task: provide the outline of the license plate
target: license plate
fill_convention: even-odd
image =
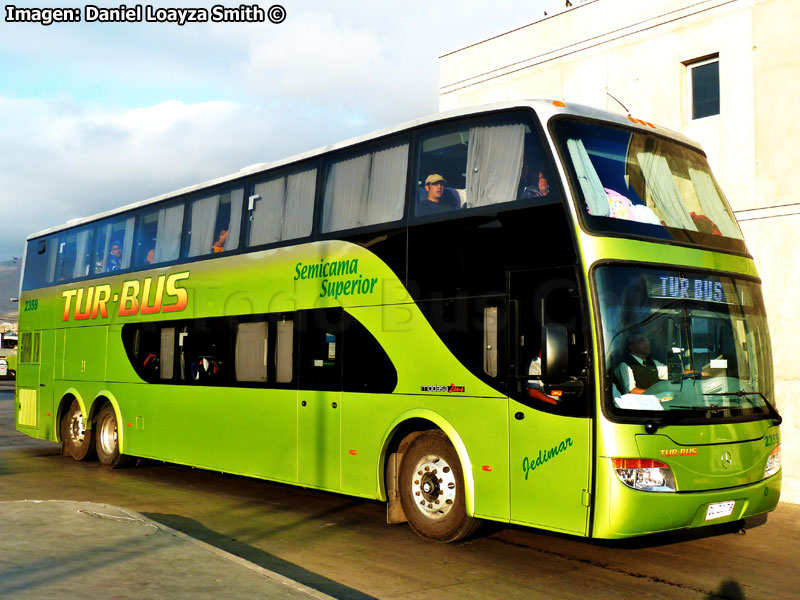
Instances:
[[[707,521],[728,516],[732,514],[735,505],[735,501],[728,501],[725,502],[710,504],[707,509],[705,520]]]

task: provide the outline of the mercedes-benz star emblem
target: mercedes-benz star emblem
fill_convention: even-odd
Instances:
[[[732,464],[732,457],[730,453],[731,452],[725,452],[721,457],[721,462],[723,469],[729,469]]]

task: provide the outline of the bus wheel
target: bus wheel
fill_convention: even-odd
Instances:
[[[424,432],[411,442],[402,459],[399,481],[402,506],[411,528],[421,537],[438,542],[453,542],[473,534],[479,527],[480,521],[466,515],[465,494],[462,470],[458,456],[449,440],[441,431],[433,430]]]
[[[100,463],[115,469],[129,466],[133,461],[132,457],[121,454],[119,449],[118,436],[118,425],[114,409],[111,404],[105,404],[98,414],[96,420],[96,447],[98,458]]]
[[[81,408],[77,400],[73,400],[72,404],[62,419],[60,427],[64,455],[70,455],[77,460],[83,460],[90,458],[93,447],[93,442],[92,431],[86,429],[86,421],[81,412]]]

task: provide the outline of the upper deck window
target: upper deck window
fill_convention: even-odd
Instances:
[[[177,260],[179,256],[183,223],[184,205],[182,203],[160,208],[145,212],[140,216],[137,226],[137,238],[134,256],[134,265],[139,266],[144,266]]]
[[[311,234],[312,227],[317,168],[304,170],[287,176],[272,177],[257,182],[254,187],[254,192],[251,199],[248,246],[255,246],[306,237]]]
[[[326,233],[399,220],[403,217],[409,143],[396,143],[378,149],[332,162],[328,168],[323,201],[322,232]]]
[[[188,257],[194,257],[234,250],[239,247],[239,237],[243,199],[243,188],[239,187],[233,190],[204,197],[189,202],[190,210],[189,229],[188,236],[189,240]]]
[[[743,238],[730,208],[712,174],[704,155],[699,151],[661,137],[637,130],[565,119],[557,121],[554,128],[573,181],[573,188],[579,195],[580,213],[588,228],[595,231],[614,232],[690,242],[694,244],[744,251]]]
[[[553,177],[539,136],[534,134],[529,125],[521,120],[507,118],[493,121],[482,120],[455,127],[451,125],[434,128],[420,139],[416,178],[415,215],[422,216],[503,203],[514,200],[548,196]]]
[[[135,217],[122,217],[104,221],[97,225],[95,233],[94,268],[94,273],[108,273],[129,268],[131,261],[134,233]]]

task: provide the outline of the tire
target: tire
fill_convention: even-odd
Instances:
[[[76,399],[72,403],[63,417],[61,421],[60,428],[62,443],[62,455],[70,455],[76,460],[85,460],[91,458],[94,451],[93,434],[92,430],[86,430],[86,418],[82,415],[80,406]]]
[[[114,469],[127,467],[133,463],[133,458],[120,453],[118,439],[118,425],[116,416],[113,405],[106,403],[97,415],[95,422],[95,436],[96,450],[99,462]]]
[[[437,542],[453,542],[470,536],[480,527],[480,520],[467,516],[465,505],[465,492],[462,469],[457,453],[442,431],[424,431],[413,440],[403,455],[399,477],[400,499],[410,526],[420,537]]]

